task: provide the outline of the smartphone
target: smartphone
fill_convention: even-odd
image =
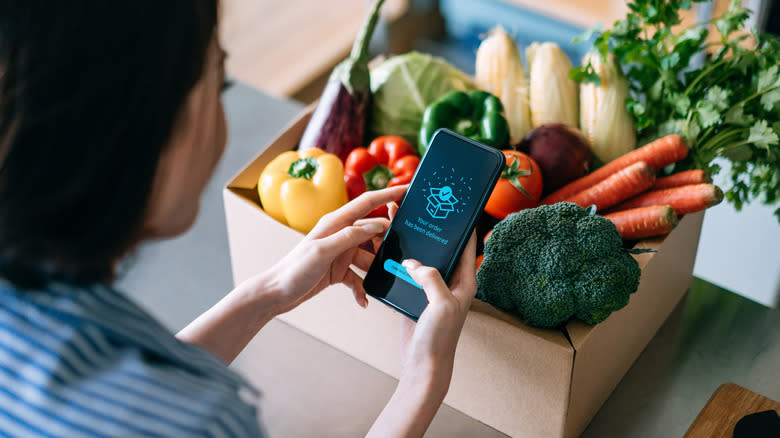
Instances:
[[[444,280],[448,282],[482,211],[504,167],[505,158],[502,152],[446,129],[440,129],[435,133],[369,269],[363,283],[366,292],[416,321],[429,302],[423,290],[409,275],[400,262],[408,258],[413,258],[428,266],[437,268]]]

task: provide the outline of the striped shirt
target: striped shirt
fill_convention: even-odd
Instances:
[[[102,285],[80,288],[57,284],[42,290],[19,290],[0,279],[0,437],[254,437],[261,436],[256,407],[244,398],[257,398],[257,392],[215,357],[198,347],[178,341],[168,330],[117,291]]]

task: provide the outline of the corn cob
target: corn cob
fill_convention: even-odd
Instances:
[[[528,101],[528,86],[522,62],[514,41],[500,25],[489,32],[488,36],[480,45],[476,55],[475,81],[478,87],[497,96],[502,102],[509,125],[512,144],[520,141],[531,128],[530,112]]]
[[[530,73],[530,109],[533,128],[546,123],[561,122],[576,128],[578,124],[578,92],[577,83],[568,77],[572,64],[566,55],[556,43],[546,42],[541,44],[533,43],[526,51],[526,56],[529,61]]]
[[[628,83],[615,63],[614,55],[609,54],[606,63],[599,53],[589,53],[583,60],[583,66],[590,62],[595,72],[600,78],[600,86],[593,83],[584,83],[580,85],[580,129],[590,143],[593,153],[603,162],[608,162],[636,148],[636,131],[632,117],[625,106],[625,101],[629,95]]]

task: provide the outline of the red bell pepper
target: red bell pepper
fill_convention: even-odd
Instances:
[[[353,199],[365,192],[406,184],[410,182],[421,160],[416,154],[415,149],[404,138],[397,136],[381,136],[373,140],[368,148],[356,148],[352,150],[345,160],[344,175],[349,200]],[[368,216],[375,217],[387,217],[387,209],[384,205],[371,212]]]

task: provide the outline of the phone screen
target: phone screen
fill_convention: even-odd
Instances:
[[[447,130],[439,130],[435,135],[415,174],[411,184],[364,280],[364,289],[370,294],[416,320],[428,304],[424,291],[412,279],[400,263],[407,258],[413,258],[425,265],[437,268],[447,282],[504,165],[505,159],[500,151],[480,144]]]

